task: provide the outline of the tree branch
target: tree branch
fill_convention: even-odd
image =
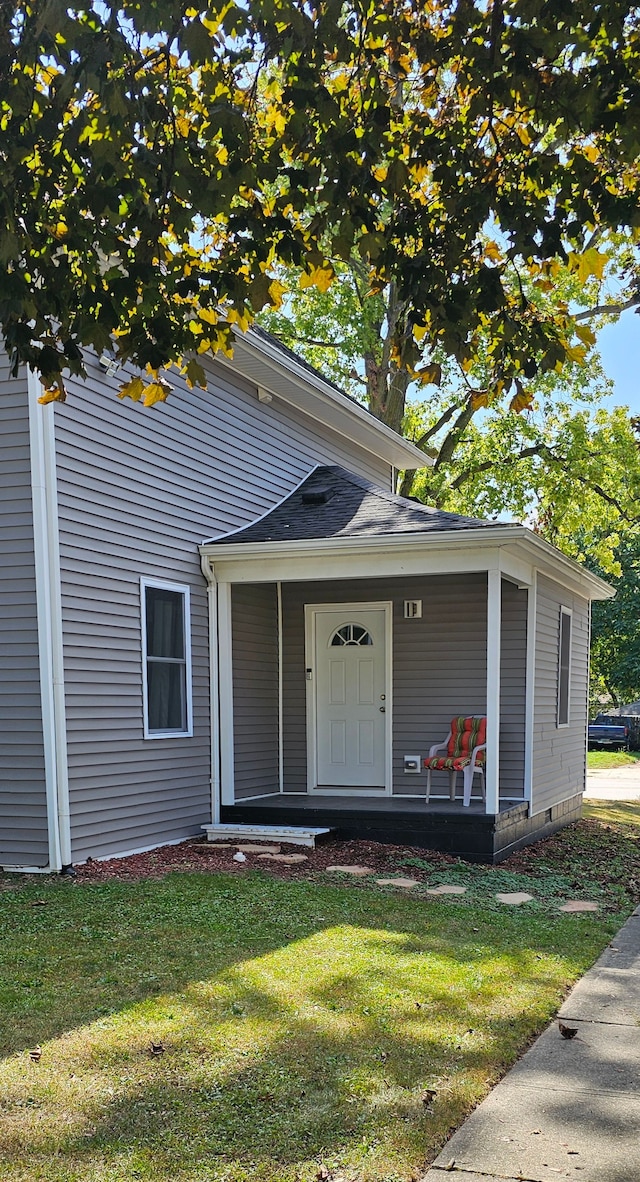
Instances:
[[[625,302],[600,305],[576,314],[573,319],[576,321],[582,321],[590,319],[600,315],[610,314],[612,315],[619,314],[633,307],[640,306],[640,295],[635,295]]]

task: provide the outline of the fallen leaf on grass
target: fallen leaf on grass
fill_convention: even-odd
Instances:
[[[432,1101],[436,1098],[437,1093],[435,1089],[426,1089],[421,1097],[422,1104],[426,1106],[430,1105]]]
[[[39,899],[32,902],[31,905],[33,907],[45,906],[47,904],[47,900],[43,899]]]
[[[165,1053],[165,1048],[163,1042],[156,1043],[152,1042],[149,1047],[149,1051],[152,1057],[156,1057],[160,1056]]]
[[[29,1056],[32,1062],[39,1062],[42,1056],[42,1050],[39,1045],[29,1051]]]

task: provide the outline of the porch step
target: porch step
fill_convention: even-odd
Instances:
[[[335,830],[331,828],[317,827],[311,828],[295,826],[277,825],[241,824],[211,824],[202,826],[207,835],[207,840],[211,842],[231,839],[248,840],[258,839],[310,847],[315,849],[316,839],[327,836]]]

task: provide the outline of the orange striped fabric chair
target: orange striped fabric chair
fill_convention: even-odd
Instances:
[[[486,717],[466,717],[460,716],[452,719],[450,731],[446,740],[431,747],[428,756],[424,761],[424,766],[427,771],[426,803],[429,801],[431,789],[431,771],[436,770],[448,770],[450,774],[449,799],[455,800],[457,772],[463,771],[463,806],[468,807],[470,803],[473,777],[476,772],[480,774],[483,799],[485,798],[484,775],[484,766],[486,750]]]

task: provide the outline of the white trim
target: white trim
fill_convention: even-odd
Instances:
[[[221,788],[221,801],[223,805],[234,805],[234,726],[233,691],[232,617],[231,583],[218,580],[218,640],[220,688],[219,693]]]
[[[573,609],[567,607],[559,603],[558,636],[558,655],[557,678],[556,729],[566,729],[571,726],[571,684],[573,641]],[[567,678],[567,722],[560,722],[561,652],[562,628],[562,615],[569,617],[570,621]]]
[[[39,671],[44,760],[45,791],[47,806],[47,819],[49,871],[59,872],[63,867],[59,812],[57,751],[59,740],[55,708],[53,643],[52,560],[49,542],[47,467],[45,460],[45,414],[47,431],[52,429],[51,408],[44,408],[38,401],[42,388],[35,374],[28,369],[27,377],[32,505]]]
[[[282,585],[279,580],[276,584],[277,614],[278,670],[278,774],[279,792],[284,794],[284,701],[283,678],[283,618]]]
[[[226,360],[223,355],[217,353],[216,358],[222,365],[240,372],[257,386],[271,393],[275,400],[287,403],[378,457],[399,469],[428,467],[433,465],[433,460],[411,443],[375,418],[369,411],[303,363],[285,353],[274,343],[249,330],[244,333],[236,329],[233,359]]]
[[[524,788],[525,800],[531,804],[533,797],[533,780],[534,758],[536,657],[537,617],[537,578],[534,572],[532,585],[528,588],[527,618],[526,670],[525,681],[525,737],[524,760]]]
[[[497,553],[517,582],[529,583],[531,569],[537,569],[563,587],[587,600],[612,598],[614,589],[524,527],[517,525],[488,525],[475,528],[414,533],[267,542],[206,543],[200,550],[224,570],[224,577],[233,582],[269,582],[293,580],[364,577],[397,573],[408,574],[459,573],[487,569],[495,565]]]
[[[275,511],[302,487],[302,486],[321,465],[314,464],[289,491],[285,492],[275,503],[256,518],[252,519],[246,523],[233,529],[204,540],[201,544],[203,546],[214,544],[223,538],[227,538],[243,532],[248,528],[258,524]]]
[[[353,795],[354,800],[368,791],[369,795],[391,796],[393,784],[393,703],[392,698],[393,676],[393,639],[392,635],[393,601],[376,601],[372,602],[348,601],[335,603],[305,604],[305,676],[308,669],[312,671],[311,679],[306,681],[307,787],[307,792],[322,795]],[[356,611],[383,610],[385,614],[385,787],[377,793],[370,789],[352,788],[334,788],[318,787],[317,780],[316,678],[315,661],[316,615],[329,612],[351,612]]]
[[[488,571],[487,598],[487,692],[486,763],[485,774],[486,796],[486,814],[497,814],[499,810],[499,758],[500,710],[501,618],[501,572],[499,568]]]
[[[191,656],[191,619],[190,586],[163,581],[150,576],[140,576],[142,680],[143,714],[143,737],[147,740],[186,738],[193,737],[192,665]],[[146,588],[165,590],[183,594],[183,617],[185,664],[186,718],[186,728],[179,730],[153,731],[149,730],[147,675],[146,599]]]
[[[201,568],[207,583],[209,662],[210,689],[209,696],[210,720],[211,806],[212,824],[218,824],[220,820],[220,745],[218,641],[217,583],[213,564],[204,556],[201,560]]]
[[[60,872],[60,867],[56,867],[48,865],[44,867],[32,866],[23,866],[5,865],[3,864],[0,868],[4,873],[13,874],[41,874],[46,875]]]

